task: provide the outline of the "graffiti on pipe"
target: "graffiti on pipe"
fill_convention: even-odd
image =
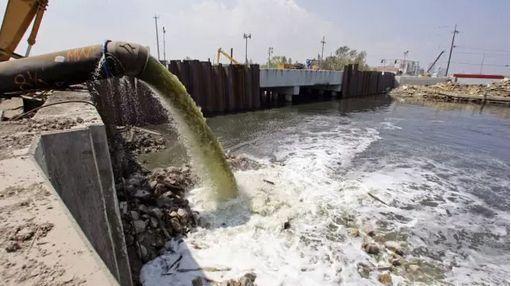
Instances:
[[[14,84],[19,87],[17,88],[24,91],[27,90],[35,89],[36,87],[47,86],[49,84],[39,77],[38,76],[37,72],[32,72],[28,71],[26,72],[17,74],[14,78]]]
[[[94,53],[98,50],[97,46],[89,46],[91,47],[87,47],[69,50],[66,54],[66,58],[68,62],[77,62],[90,58],[96,54]]]

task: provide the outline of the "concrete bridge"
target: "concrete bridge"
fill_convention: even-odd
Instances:
[[[318,90],[322,93],[329,92],[333,95],[341,91],[343,72],[339,71],[316,70],[284,69],[260,69],[260,89],[268,92],[280,94],[284,94],[287,101],[292,101],[292,97],[300,94],[300,89],[305,88],[312,88]]]

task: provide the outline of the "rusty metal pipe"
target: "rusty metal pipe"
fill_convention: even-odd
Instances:
[[[93,79],[100,79],[126,75],[135,77],[141,74],[145,68],[149,55],[148,49],[140,45],[132,43],[106,41],[104,45],[97,45],[63,51],[8,61],[0,63],[0,96],[20,91],[58,89],[70,85]]]

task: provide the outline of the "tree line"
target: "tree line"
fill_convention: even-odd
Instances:
[[[354,64],[358,64],[360,70],[366,70],[369,68],[366,62],[366,57],[367,55],[365,51],[357,51],[356,49],[352,49],[347,46],[342,46],[335,50],[334,54],[327,56],[322,60],[321,60],[319,55],[309,60],[308,60],[310,67],[314,66],[326,70],[343,70],[345,65]],[[273,56],[270,60],[270,62],[261,66],[263,67],[276,68],[285,64],[293,64],[292,58],[284,56]],[[294,64],[299,64],[298,62],[294,62]]]

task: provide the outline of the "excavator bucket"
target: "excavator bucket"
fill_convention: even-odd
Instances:
[[[33,45],[45,8],[47,4],[47,0],[9,0],[3,19],[2,25],[0,29],[0,61],[5,61],[12,57],[17,58],[22,57],[14,52],[26,31],[27,31],[32,21],[36,18],[29,40],[29,46]]]

